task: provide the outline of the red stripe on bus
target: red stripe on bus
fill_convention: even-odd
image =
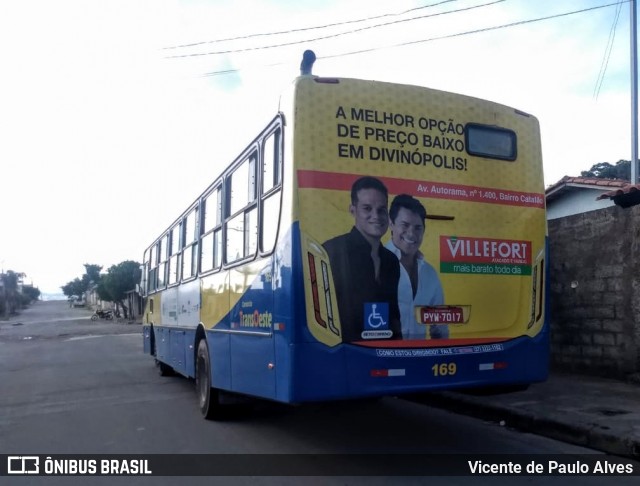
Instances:
[[[499,343],[511,340],[512,338],[504,338],[479,338],[445,339],[414,339],[392,340],[367,340],[355,341],[350,343],[365,347],[388,348],[424,348],[449,347],[475,345]]]
[[[408,194],[418,197],[422,197],[477,202],[510,206],[518,206],[545,209],[545,198],[544,194],[508,190],[475,186],[452,184],[433,181],[426,181],[385,177],[377,177],[384,183],[391,194]],[[302,189],[323,189],[348,191],[355,180],[363,176],[359,174],[353,174],[306,170],[298,170],[298,187]]]
[[[389,375],[388,370],[384,369],[380,370],[372,370],[370,371],[370,375],[373,377],[388,377]]]

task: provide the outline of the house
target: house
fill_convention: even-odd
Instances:
[[[551,340],[551,362],[554,369],[625,379],[640,380],[640,294],[636,289],[640,288],[640,254],[637,250],[636,235],[640,233],[640,187],[624,180],[575,177],[565,177],[546,189],[549,244],[548,269],[548,281]]]
[[[597,197],[598,200],[605,199],[609,199],[617,205],[623,208],[628,208],[640,204],[640,184],[628,184],[623,187],[602,194]]]
[[[616,205],[614,200],[605,196],[613,191],[617,191],[629,185],[628,181],[620,179],[611,179],[576,177],[565,176],[561,180],[550,186],[545,190],[547,209],[547,221],[568,216],[605,208]]]

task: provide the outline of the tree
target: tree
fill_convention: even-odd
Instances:
[[[40,289],[36,288],[31,285],[24,285],[22,290],[24,297],[25,295],[28,299],[28,303],[38,300],[41,294]]]
[[[128,260],[112,266],[108,269],[107,274],[102,277],[97,289],[98,294],[101,299],[111,301],[122,307],[124,312],[124,318],[128,317],[128,308],[124,303],[128,291],[135,289],[136,284],[140,283],[141,272],[139,263]]]
[[[114,298],[106,286],[107,279],[105,275],[99,282],[96,288],[97,294],[100,300],[110,302],[115,302]]]
[[[2,301],[0,304],[2,307],[2,312],[6,317],[6,315],[15,313],[18,308],[22,303],[20,294],[18,290],[18,284],[25,275],[24,273],[16,272],[9,270],[5,273],[0,274],[0,279],[2,283]]]
[[[63,292],[67,297],[72,298],[82,299],[85,292],[88,290],[89,284],[88,280],[77,278],[60,287]]]
[[[81,278],[77,278],[60,287],[65,295],[70,298],[83,299],[84,294],[90,289],[92,284],[98,284],[101,277],[100,272],[103,267],[96,264],[84,264],[85,272]]]
[[[124,302],[127,292],[134,289],[140,281],[141,272],[139,263],[132,261],[124,261],[116,265],[111,266],[108,270],[106,274],[101,274],[102,266],[95,264],[84,264],[85,272],[81,278],[77,278],[63,286],[61,288],[66,296],[73,297],[82,298],[85,292],[95,285],[95,290],[99,298],[104,301],[112,302],[123,309],[125,318],[128,317],[128,309]]]
[[[82,278],[86,278],[89,282],[93,282],[94,284],[98,284],[101,278],[101,274],[100,273],[103,267],[101,265],[93,264],[84,264],[85,269],[85,273]]]
[[[584,177],[607,178],[620,179],[630,181],[630,161],[626,160],[620,160],[614,165],[607,162],[603,162],[595,164],[587,171],[582,171],[580,176]]]

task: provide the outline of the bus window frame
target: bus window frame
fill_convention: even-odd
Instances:
[[[169,238],[168,245],[170,246],[169,250],[169,254],[167,262],[169,264],[167,270],[167,288],[175,287],[180,284],[182,275],[182,244],[181,240],[182,226],[182,217],[178,221],[172,224],[167,234]],[[176,279],[172,284],[170,280],[171,270],[171,260],[175,257],[177,261],[176,266]],[[174,230],[178,230],[177,249],[173,248],[174,239],[172,238]]]
[[[144,267],[142,278],[142,286],[145,296],[150,294],[149,288],[150,272],[150,260],[151,246],[144,250],[143,259],[143,269]]]
[[[181,225],[181,248],[180,253],[181,257],[180,268],[181,277],[180,282],[188,282],[198,278],[199,272],[199,252],[198,248],[195,249],[196,253],[196,264],[194,269],[194,262],[193,248],[196,244],[199,248],[200,237],[200,199],[199,199],[185,211],[180,219]],[[194,235],[191,240],[187,244],[187,232],[188,226],[186,222],[192,211],[196,211],[195,220]],[[192,274],[188,277],[185,278],[184,266],[185,260],[184,255],[187,250],[191,251],[190,263],[192,268]]]
[[[260,138],[248,145],[242,153],[228,169],[225,173],[223,179],[223,190],[225,194],[223,204],[223,228],[222,232],[223,244],[223,259],[222,268],[226,269],[238,266],[247,263],[256,259],[259,253],[259,227],[260,217],[259,213],[260,197],[259,179],[258,168],[261,167],[260,152]],[[255,208],[258,221],[256,232],[257,239],[255,251],[236,259],[229,261],[228,256],[229,243],[228,232],[228,226],[229,222],[238,216],[249,212]],[[255,159],[253,176],[254,180],[254,199],[250,201],[243,207],[237,209],[235,213],[230,213],[231,209],[231,188],[233,175],[245,162],[249,162],[252,157]],[[246,244],[246,229],[242,229],[245,231],[243,235],[243,251]],[[243,219],[243,228],[246,224],[246,219]],[[250,171],[248,176],[251,177]]]
[[[156,278],[156,290],[160,291],[167,288],[167,274],[168,250],[169,232],[165,232],[157,242],[157,248],[158,262],[156,266],[158,270]],[[162,273],[162,281],[157,277]],[[161,267],[163,271],[159,272]]]
[[[210,185],[145,251],[146,277],[146,294],[151,295],[167,288],[178,286],[183,283],[195,280],[200,277],[245,264],[273,253],[278,240],[282,213],[282,203],[285,174],[284,167],[285,162],[284,158],[285,120],[282,112],[278,112],[270,122],[258,135]],[[202,242],[204,227],[204,209],[206,198],[220,187],[221,190],[221,207],[220,224],[206,234],[219,232],[221,244],[220,264],[212,269],[205,271],[201,270]],[[229,221],[240,214],[249,212],[254,210],[257,218],[255,251],[245,257],[229,262],[227,256],[227,225]],[[255,157],[254,188],[254,200],[230,215],[230,179],[238,167],[253,155]],[[263,162],[265,142],[279,131],[280,134],[273,146],[277,148],[279,157],[278,168],[279,182],[263,193]],[[263,251],[264,202],[279,192],[277,225],[273,248]],[[165,285],[161,288],[157,287],[157,275],[154,288],[150,290],[151,275],[156,275],[160,257],[157,245],[164,239],[170,247],[168,256],[165,262]],[[184,278],[184,254],[190,247],[192,252],[194,245],[198,245],[195,254],[196,262],[194,272],[190,277]],[[195,220],[197,236],[186,246],[187,219],[193,210],[198,211]],[[178,260],[178,274],[174,283],[169,284],[169,262],[175,255]],[[171,233],[177,227],[179,232],[179,251],[174,251]],[[150,261],[153,255],[156,262]],[[192,266],[194,257],[192,253]]]
[[[158,284],[157,274],[158,268],[158,243],[161,238],[158,238],[149,248],[149,260],[147,286],[149,293],[154,293],[159,291]]]
[[[202,196],[200,200],[201,233],[199,239],[200,244],[198,250],[198,275],[207,275],[218,272],[222,269],[223,265],[224,244],[223,231],[225,220],[224,216],[225,208],[225,193],[224,189],[223,178],[220,178],[213,183]],[[222,243],[220,249],[221,253],[220,258],[220,264],[216,266],[216,260],[214,255],[213,260],[213,265],[210,269],[203,270],[202,266],[203,248],[202,242],[207,236],[211,235],[213,242],[213,250],[215,255],[216,232],[219,232]],[[205,224],[208,211],[207,206],[207,199],[217,191],[220,191],[219,195],[218,206],[215,211],[217,223],[208,230]]]
[[[280,113],[267,128],[260,142],[260,156],[259,187],[260,191],[259,198],[259,226],[258,230],[259,234],[258,251],[260,257],[266,257],[274,252],[278,240],[281,220],[282,216],[282,202],[284,182],[284,118]],[[278,182],[274,184],[265,192],[263,192],[264,184],[263,180],[264,174],[264,165],[265,149],[266,143],[271,136],[274,136],[274,152],[277,148],[278,161],[277,159],[277,167],[279,178]],[[277,192],[279,192],[277,221],[275,234],[273,238],[273,243],[269,249],[264,250],[264,229],[265,225],[264,208],[265,201],[272,197],[278,198]]]

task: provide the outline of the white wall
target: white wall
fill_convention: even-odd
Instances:
[[[558,218],[613,206],[614,204],[611,199],[595,200],[597,196],[609,191],[586,189],[569,191],[556,200],[547,201],[547,220],[557,219]]]

